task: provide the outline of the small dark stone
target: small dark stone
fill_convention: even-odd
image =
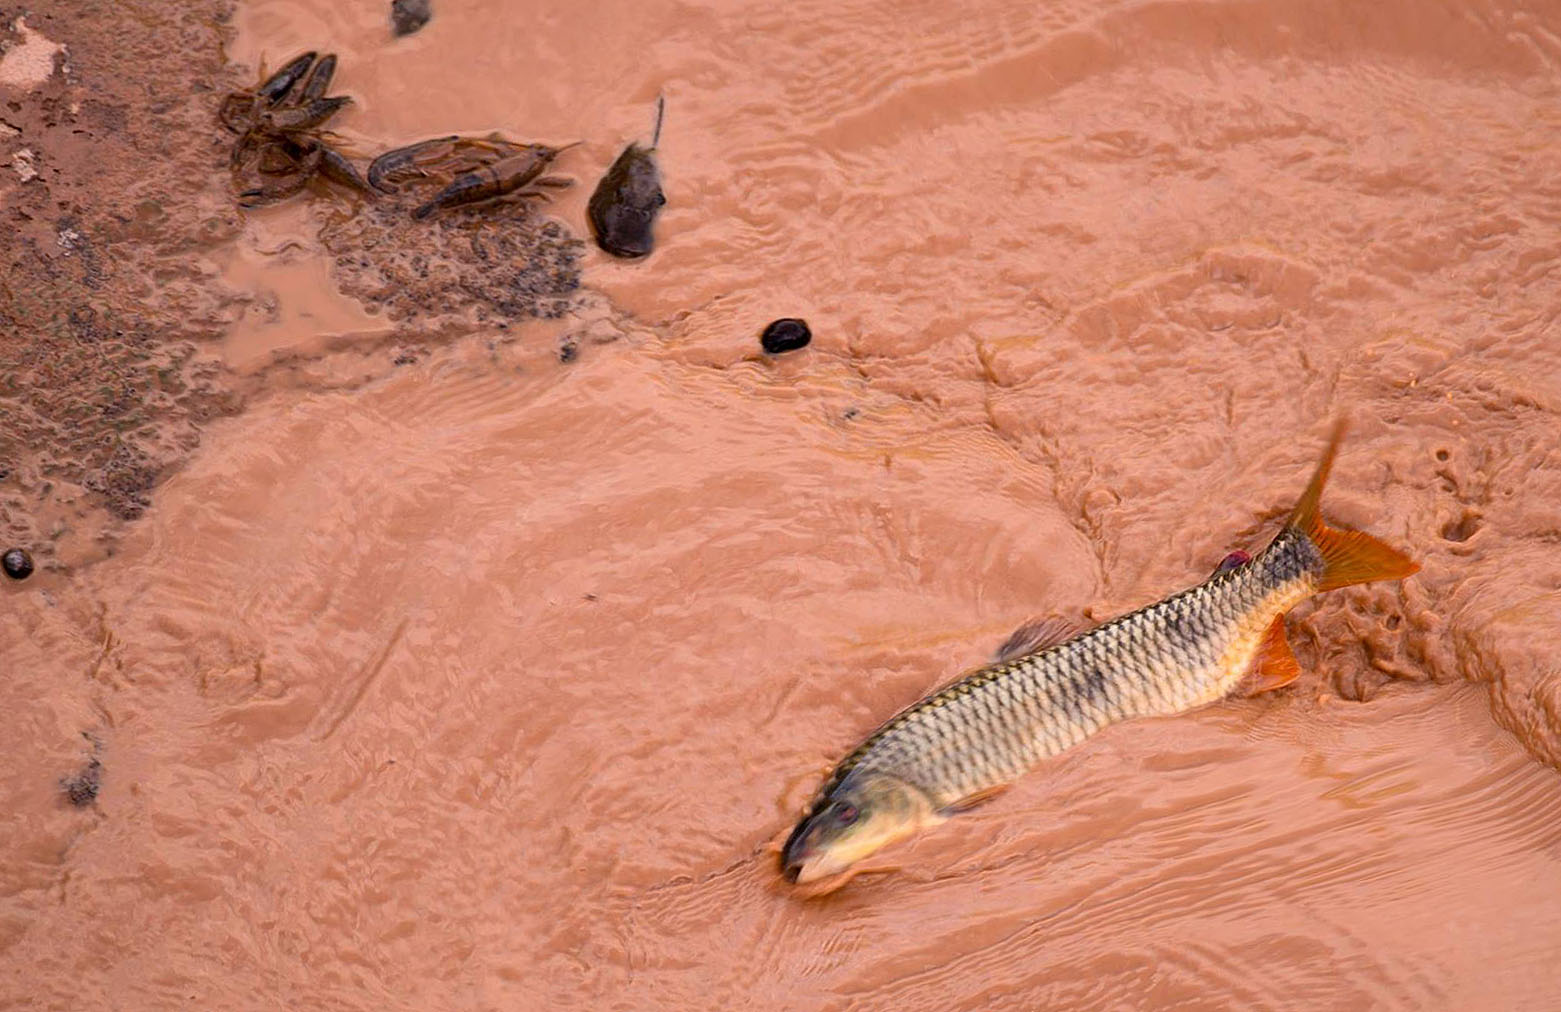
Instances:
[[[61,785],[69,801],[77,807],[85,807],[94,801],[100,791],[102,765],[98,759],[94,757],[75,775],[61,781]]]
[[[568,363],[574,361],[578,356],[578,339],[572,335],[564,337],[559,343],[558,360],[562,363]]]
[[[777,354],[802,348],[811,342],[811,332],[805,320],[793,318],[783,318],[775,321],[767,326],[761,338],[762,347],[766,353]]]
[[[418,32],[431,18],[431,0],[393,0],[391,7],[391,16],[394,32],[398,37]]]
[[[19,580],[27,578],[34,570],[33,560],[25,550],[18,548],[14,548],[5,552],[0,559],[0,563],[6,575],[12,579]]]

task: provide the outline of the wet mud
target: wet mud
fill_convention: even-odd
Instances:
[[[259,62],[317,46],[340,52],[356,100],[338,129],[360,148],[459,131],[586,139],[569,172],[587,180],[605,171],[658,93],[677,109],[657,148],[668,198],[651,258],[629,263],[574,245],[584,285],[561,318],[416,329],[341,294],[315,218],[338,210],[321,200],[234,220],[209,260],[172,252],[170,293],[236,291],[231,307],[196,311],[244,411],[197,426],[172,397],[157,416],[200,437],[104,562],[0,588],[0,741],[7,742],[0,892],[0,1005],[45,1008],[434,1008],[1547,1007],[1561,983],[1553,883],[1561,869],[1561,686],[1554,615],[1561,600],[1561,306],[1559,10],[1548,8],[1218,4],[657,6],[597,4],[537,21],[446,7],[417,35],[390,41],[378,0],[328,9],[258,0],[236,10],[225,75],[250,80]],[[1354,420],[1323,505],[1330,519],[1377,533],[1423,563],[1415,578],[1326,594],[1288,620],[1302,678],[1279,692],[1110,728],[826,898],[802,900],[779,880],[774,850],[829,764],[896,709],[986,658],[1022,623],[1058,613],[1107,618],[1200,580],[1231,553],[1260,547],[1292,505],[1337,415]],[[88,260],[59,252],[56,208],[38,204],[28,234],[54,267],[54,293],[85,292]],[[809,346],[766,357],[756,335],[778,317],[807,318]],[[182,203],[228,222],[218,147],[209,174]],[[562,191],[545,215],[578,232],[588,194]],[[91,770],[93,797],[78,806],[65,785]]]
[[[104,525],[142,516],[155,483],[198,442],[201,423],[231,413],[239,403],[220,376],[220,364],[202,349],[231,321],[227,298],[198,253],[237,234],[241,223],[216,186],[210,140],[211,93],[231,72],[220,51],[222,4],[186,4],[170,10],[132,12],[123,5],[89,3],[3,11],[6,52],[0,58],[0,217],[5,233],[0,258],[0,542],[27,546],[44,568],[102,557]]]
[[[580,242],[560,223],[521,205],[452,208],[424,221],[411,217],[413,202],[387,197],[347,213],[329,211],[319,231],[320,243],[333,257],[333,281],[340,290],[395,322],[415,321],[417,330],[455,332],[482,324],[506,326],[530,318],[557,318],[570,309],[580,285]]]
[[[226,52],[237,32],[230,3],[197,3],[152,12],[121,4],[91,4],[1,13],[0,215],[8,229],[0,280],[0,540],[32,550],[43,567],[63,571],[109,554],[124,523],[142,516],[156,487],[198,446],[204,422],[238,412],[252,393],[266,388],[253,374],[293,357],[300,347],[268,335],[246,340],[254,330],[297,330],[298,303],[313,298],[326,305],[303,309],[303,353],[349,345],[366,353],[392,346],[428,347],[482,323],[505,326],[579,305],[578,242],[560,222],[520,207],[465,210],[415,229],[396,200],[369,206],[317,180],[287,208],[243,213],[226,170],[232,139],[215,121],[224,94],[254,84],[259,67],[234,64]],[[299,251],[330,266],[312,292],[290,293],[290,317],[280,309],[277,288],[297,287],[287,270]],[[235,256],[284,268],[232,272]],[[349,333],[321,331],[319,324],[350,317]],[[361,299],[373,313],[338,309],[343,297]],[[337,79],[351,85],[351,68],[341,68]]]

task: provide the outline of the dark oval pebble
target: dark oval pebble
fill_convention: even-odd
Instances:
[[[23,549],[15,548],[5,552],[0,562],[6,575],[15,580],[21,580],[27,578],[34,570],[33,561],[28,553]]]
[[[811,342],[811,332],[805,320],[793,318],[783,318],[770,323],[765,329],[761,338],[762,347],[766,353],[777,354],[802,348]]]

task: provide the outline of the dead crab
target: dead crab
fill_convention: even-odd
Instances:
[[[227,130],[238,135],[230,157],[230,167],[242,206],[253,207],[276,202],[300,192],[317,175],[371,197],[374,192],[349,160],[326,143],[320,127],[352,99],[346,96],[326,96],[338,60],[333,53],[317,60],[315,51],[300,54],[254,88],[229,93],[218,110],[218,119]]]

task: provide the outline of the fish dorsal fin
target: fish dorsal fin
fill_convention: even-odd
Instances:
[[[1300,675],[1300,667],[1287,641],[1283,616],[1275,618],[1266,631],[1246,673],[1238,684],[1237,692],[1242,695],[1250,696],[1279,688],[1295,680]]]
[[[1006,792],[1012,786],[1009,784],[1000,784],[995,786],[982,789],[966,796],[940,809],[938,814],[944,816],[951,816],[967,812],[988,802]]]
[[[1418,571],[1420,566],[1404,554],[1366,533],[1329,528],[1322,521],[1319,508],[1321,495],[1337,451],[1348,425],[1341,418],[1335,425],[1326,450],[1308,486],[1292,512],[1285,528],[1305,534],[1323,558],[1323,569],[1318,578],[1317,591],[1321,592],[1370,581],[1404,578]]]
[[[994,656],[995,662],[999,663],[1030,654],[1061,643],[1083,631],[1086,624],[1079,620],[1062,616],[1051,616],[1028,622],[1018,627],[998,649]]]
[[[1340,418],[1334,424],[1326,449],[1308,485],[1293,510],[1286,526],[1308,533],[1315,527],[1321,527],[1319,511],[1321,495],[1331,471],[1332,465],[1348,427],[1346,419]]]

